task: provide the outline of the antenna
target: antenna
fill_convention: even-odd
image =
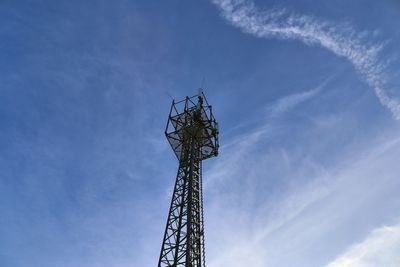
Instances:
[[[204,88],[205,79],[204,75],[201,83],[201,87],[199,88]]]
[[[172,99],[170,100],[174,100],[174,99],[168,91],[165,91],[167,95]]]

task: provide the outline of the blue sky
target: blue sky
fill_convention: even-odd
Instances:
[[[398,267],[400,263],[400,168],[398,162],[400,155],[400,53],[400,2],[396,0],[313,1],[309,0],[261,1],[224,0],[202,1],[12,1],[2,0],[0,11],[0,265],[7,267],[115,267],[156,266],[178,162],[163,135],[171,99],[195,94],[202,84],[220,125],[220,156],[204,163],[206,254],[208,266],[303,267]]]

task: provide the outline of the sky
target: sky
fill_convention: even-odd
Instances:
[[[321,0],[216,0],[162,1],[136,0],[94,1],[0,0],[0,263],[1,267],[119,267],[156,266],[158,259],[178,163],[164,135],[164,131],[172,98],[178,100],[195,94],[202,87],[219,123],[221,144],[219,156],[204,162],[205,237],[207,266],[298,267],[400,267],[400,99],[400,2],[396,0]]]

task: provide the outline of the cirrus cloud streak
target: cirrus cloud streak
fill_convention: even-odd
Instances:
[[[330,23],[318,20],[308,16],[291,14],[284,10],[278,10],[274,9],[267,11],[262,11],[258,10],[252,1],[240,0],[212,0],[219,7],[224,18],[233,25],[239,28],[244,32],[255,36],[261,38],[296,39],[308,45],[318,45],[349,61],[367,84],[373,89],[381,104],[390,110],[393,116],[396,120],[400,120],[400,101],[388,94],[386,86],[388,82],[385,72],[385,66],[381,61],[379,57],[379,53],[383,45],[364,42],[362,37],[349,26],[341,25],[341,27]]]

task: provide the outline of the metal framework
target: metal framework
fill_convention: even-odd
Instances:
[[[165,231],[158,264],[158,267],[164,267],[168,266],[175,267],[181,266],[188,267],[205,267],[204,223],[203,210],[202,171],[202,161],[211,157],[218,155],[218,125],[212,113],[212,107],[208,103],[202,91],[199,89],[199,94],[192,97],[187,97],[183,100],[178,102],[173,101],[167,123],[165,134],[179,162],[179,166],[170,207]]]

